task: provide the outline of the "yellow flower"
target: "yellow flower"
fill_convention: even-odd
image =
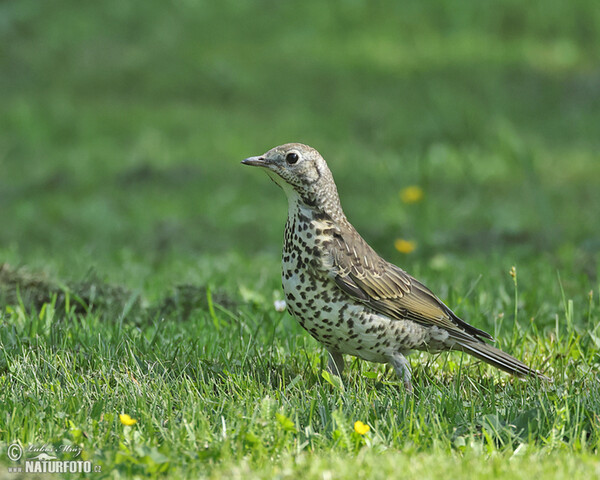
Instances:
[[[360,435],[364,435],[368,432],[370,431],[370,426],[360,421],[356,421],[354,425],[354,431]]]
[[[423,199],[424,193],[421,187],[416,185],[412,185],[405,188],[400,191],[400,197],[402,201],[407,204],[417,203]]]
[[[128,426],[132,426],[136,424],[137,423],[136,419],[131,418],[131,416],[127,414],[119,414],[119,418],[122,424]]]
[[[400,252],[406,254],[408,254],[412,252],[416,249],[416,242],[411,240],[407,240],[399,238],[400,239],[396,239],[394,243],[394,247]]]

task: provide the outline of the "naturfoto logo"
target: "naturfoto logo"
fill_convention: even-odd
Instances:
[[[67,453],[76,458],[81,454],[82,448],[77,445],[61,445],[57,446],[50,444],[35,445],[31,444],[25,449],[18,443],[12,443],[7,450],[7,455],[10,460],[14,462],[21,461],[19,465],[8,468],[9,473],[81,473],[100,472],[102,467],[98,465],[93,466],[91,461],[75,460],[59,460],[57,455]],[[24,461],[22,459],[25,454],[26,457]]]

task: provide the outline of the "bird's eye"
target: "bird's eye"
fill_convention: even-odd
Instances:
[[[287,154],[285,158],[287,163],[291,165],[296,164],[299,159],[299,157],[297,153],[291,152]]]

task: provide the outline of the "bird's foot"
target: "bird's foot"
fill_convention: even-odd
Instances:
[[[410,364],[406,357],[402,353],[397,353],[392,356],[389,361],[394,369],[397,376],[403,380],[404,386],[407,392],[408,393],[413,394],[413,388],[411,378]]]

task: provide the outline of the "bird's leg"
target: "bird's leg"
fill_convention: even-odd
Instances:
[[[411,381],[411,377],[410,364],[406,357],[401,353],[397,352],[388,360],[394,369],[398,377],[402,379],[405,387],[408,393],[412,393],[413,389]]]
[[[329,358],[327,370],[332,374],[337,376],[341,376],[345,366],[343,356],[339,351],[329,350]]]

